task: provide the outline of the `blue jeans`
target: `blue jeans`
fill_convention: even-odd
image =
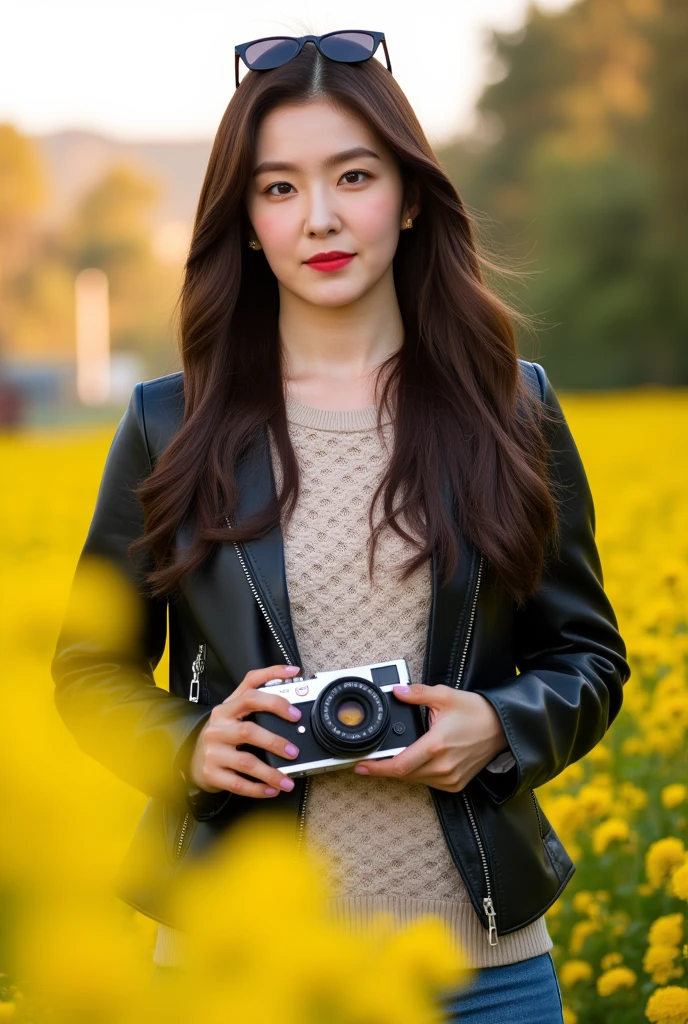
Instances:
[[[560,989],[551,955],[547,952],[532,958],[507,965],[476,970],[470,987],[461,989],[457,994],[445,998],[440,1004],[446,1016],[446,1024],[563,1024],[563,1013]],[[152,985],[164,984],[165,979],[174,973],[174,969],[156,966],[152,981]]]
[[[485,968],[476,970],[470,987],[461,989],[457,994],[445,998],[441,1004],[446,1014],[446,1024],[510,1024],[517,1021],[521,1024],[563,1024],[563,1013],[561,993],[552,958],[549,951],[535,957],[507,965]]]

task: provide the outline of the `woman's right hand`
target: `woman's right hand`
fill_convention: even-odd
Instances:
[[[293,780],[248,751],[236,749],[239,744],[248,744],[268,750],[281,757],[294,758],[298,756],[298,748],[279,736],[253,722],[243,721],[244,717],[257,710],[269,711],[290,721],[297,721],[302,713],[284,697],[264,691],[258,693],[257,688],[272,680],[293,678],[300,670],[295,666],[276,665],[267,668],[249,671],[233,692],[223,703],[213,707],[210,717],[199,734],[190,763],[190,776],[194,785],[208,792],[215,793],[225,790],[244,796],[259,798],[274,797],[281,791],[291,791],[294,787]],[[238,774],[239,771],[261,781],[251,781]]]

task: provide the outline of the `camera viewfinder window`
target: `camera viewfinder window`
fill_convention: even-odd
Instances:
[[[396,665],[387,665],[380,667],[375,667],[371,668],[372,679],[378,686],[382,686],[399,683],[399,677]]]

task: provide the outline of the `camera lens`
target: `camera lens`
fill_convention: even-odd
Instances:
[[[380,746],[389,728],[390,722],[390,709],[386,696],[377,685],[369,680],[354,676],[344,676],[335,680],[323,688],[313,705],[311,713],[311,724],[314,737],[321,746],[334,756],[343,758],[371,752]]]
[[[353,700],[348,700],[337,706],[336,716],[338,721],[343,725],[351,727],[357,726],[361,724],[365,717],[365,709],[360,702]]]

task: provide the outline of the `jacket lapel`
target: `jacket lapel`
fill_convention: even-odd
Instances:
[[[206,636],[222,665],[230,676],[258,667],[264,661],[265,649],[261,645],[262,630],[256,630],[256,615],[261,619],[263,614],[250,587],[236,549],[231,540],[231,529],[227,526],[227,542],[218,545],[210,558],[193,574],[182,581],[181,588],[202,635]],[[289,608],[282,533],[278,526],[261,538],[240,543],[240,551],[259,597],[293,663],[301,665]],[[265,435],[237,465],[235,472],[240,496],[234,519],[238,526],[262,508],[276,491],[266,431]],[[191,516],[177,533],[177,547],[183,551],[191,545],[195,525]],[[246,666],[237,662],[237,646],[233,640],[238,634],[243,638],[240,647],[246,658]],[[274,662],[278,663],[284,660],[275,644]]]
[[[432,598],[428,627],[424,680],[428,685],[443,684],[452,686],[457,674],[460,658],[461,640],[465,633],[474,586],[479,558],[477,549],[464,536],[456,523],[456,531],[459,542],[459,558],[457,567],[452,577],[442,585],[440,581],[436,552],[432,557]],[[454,522],[456,521],[448,475],[445,471],[441,482],[443,501]]]
[[[287,648],[295,664],[300,664],[299,655],[291,617],[286,577],[283,535],[278,525],[261,538],[242,542],[241,546],[249,570],[269,615]],[[239,501],[235,514],[236,525],[242,525],[251,517],[276,498],[276,486],[269,445],[267,428],[264,428],[259,439],[237,466],[236,471]]]

